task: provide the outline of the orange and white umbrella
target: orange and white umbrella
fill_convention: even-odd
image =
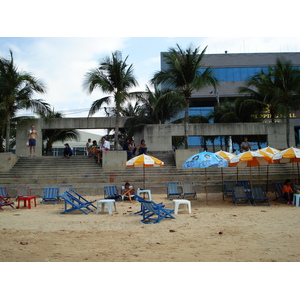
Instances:
[[[256,152],[257,151],[247,151],[237,155],[237,156],[231,159],[229,165],[231,166],[246,167],[250,167],[263,165],[267,165],[271,163],[272,163],[272,158],[269,156],[265,154]]]
[[[217,154],[224,158],[228,161],[229,161],[233,158],[237,156],[236,155],[232,153],[221,150],[217,152],[214,153]]]
[[[287,149],[286,149],[278,153],[273,156],[273,161],[276,162],[284,163],[293,162],[300,162],[300,149],[292,147]]]
[[[152,156],[151,156],[143,154],[132,158],[125,163],[126,166],[129,167],[143,167],[143,189],[145,189],[145,167],[157,167],[162,166],[165,164],[162,161]]]
[[[259,150],[262,151],[263,151],[272,155],[274,155],[280,152],[281,151],[272,147],[269,146],[261,149]]]

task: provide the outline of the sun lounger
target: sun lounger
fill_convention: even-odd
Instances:
[[[235,185],[233,191],[233,203],[236,205],[242,204],[247,205],[251,205],[251,199],[250,195],[247,194],[245,190],[245,187],[241,185]]]
[[[268,198],[264,189],[262,186],[252,186],[252,202],[255,206],[258,205],[266,205],[270,206],[269,198]]]
[[[195,198],[193,199],[197,199],[197,197],[196,188],[194,182],[183,182],[181,183],[182,189],[182,198],[191,197]]]

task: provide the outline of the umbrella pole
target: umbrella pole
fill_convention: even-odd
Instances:
[[[267,176],[266,187],[266,191],[268,194],[268,184],[269,170],[269,165],[267,165]]]
[[[145,190],[145,167],[143,163],[143,190]]]
[[[205,168],[205,174],[206,186],[205,191],[206,189],[206,206],[208,204],[208,200],[207,195],[208,197],[207,192],[207,168]]]
[[[224,197],[224,186],[223,173],[223,167],[221,167],[221,172],[222,184],[222,188],[223,202],[225,200]]]
[[[238,166],[237,169],[237,178],[236,182],[238,183]]]
[[[297,161],[297,169],[298,177],[296,178],[299,178],[299,163]]]

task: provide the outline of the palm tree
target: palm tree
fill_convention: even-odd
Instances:
[[[69,139],[73,139],[77,142],[80,138],[80,133],[75,129],[47,129],[43,130],[43,146],[47,155],[52,152],[52,144],[59,141],[63,143],[65,141]],[[47,113],[43,112],[40,112],[39,115],[45,122],[46,123],[50,123],[54,121],[58,118],[62,118],[64,116],[59,112],[55,112],[54,110]],[[45,146],[44,142],[46,142]]]
[[[11,120],[15,115],[16,111],[20,109],[28,109],[30,108],[34,111],[46,111],[50,108],[48,104],[39,99],[32,99],[34,92],[41,93],[45,93],[45,87],[42,82],[34,77],[30,73],[24,72],[20,72],[14,62],[12,51],[10,49],[10,59],[0,58],[0,105],[6,116],[4,122],[6,129],[5,139],[6,143],[5,151],[9,152],[10,130],[10,124]]]
[[[260,109],[268,108],[271,118],[271,122],[274,123],[277,114],[278,114],[280,107],[278,106],[278,102],[275,96],[271,87],[273,84],[273,74],[272,76],[273,71],[272,67],[268,67],[268,72],[264,72],[263,70],[249,78],[246,82],[246,85],[238,88],[238,92],[242,94],[251,99],[254,99],[261,102]]]
[[[185,98],[185,109],[184,132],[185,148],[188,148],[188,119],[190,102],[193,91],[198,90],[206,86],[210,86],[216,87],[218,81],[213,75],[212,71],[209,67],[200,72],[202,65],[202,61],[207,47],[199,54],[199,48],[195,48],[194,50],[190,47],[185,50],[181,49],[177,43],[177,48],[170,48],[168,52],[163,54],[165,60],[168,66],[167,70],[162,70],[155,73],[151,82],[155,84],[163,84],[167,87],[179,90]]]
[[[115,126],[114,149],[118,150],[118,137],[120,117],[120,112],[124,103],[132,97],[133,93],[129,93],[129,89],[138,85],[133,73],[133,65],[128,65],[127,62],[128,55],[123,61],[122,58],[121,52],[116,51],[112,53],[112,57],[107,57],[103,59],[98,68],[92,69],[86,73],[83,85],[90,95],[97,87],[103,92],[113,94],[94,101],[89,112],[89,116],[95,114],[101,107],[104,103],[108,104],[112,98],[116,108],[115,113],[116,119]]]
[[[293,67],[291,62],[281,58],[276,58],[276,64],[273,68],[272,77],[273,75],[273,83],[271,86],[275,98],[279,104],[283,106],[285,110],[286,122],[286,129],[287,147],[290,147],[290,113],[291,109],[296,109],[300,107],[300,70]]]
[[[150,124],[164,124],[169,121],[176,117],[178,113],[182,110],[183,106],[183,99],[181,94],[176,91],[171,90],[167,89],[160,89],[154,84],[154,90],[151,90],[149,86],[146,86],[146,92],[138,94],[138,102],[137,102],[131,118],[130,118],[125,122],[125,126],[132,137],[135,131],[140,131],[145,125]]]

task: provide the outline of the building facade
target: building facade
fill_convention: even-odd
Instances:
[[[213,74],[219,81],[219,87],[215,90],[211,87],[207,87],[193,93],[190,106],[190,115],[198,115],[207,116],[214,108],[217,103],[221,103],[227,100],[234,102],[234,100],[241,96],[238,92],[238,88],[245,85],[248,78],[254,75],[262,70],[267,71],[269,66],[274,66],[278,57],[291,61],[294,67],[300,68],[300,52],[289,52],[285,53],[239,53],[209,54],[205,54],[203,58],[203,70],[209,67],[213,70]],[[291,114],[291,122],[293,125],[296,133],[299,134],[300,128],[300,111],[296,111]],[[197,140],[199,144],[199,137],[189,137],[189,145],[197,145]],[[161,69],[164,70],[168,67],[164,60],[163,53],[161,53]],[[269,116],[266,114],[265,122],[269,122]],[[277,122],[283,122],[284,120],[278,119]],[[220,143],[220,139],[215,142]]]

